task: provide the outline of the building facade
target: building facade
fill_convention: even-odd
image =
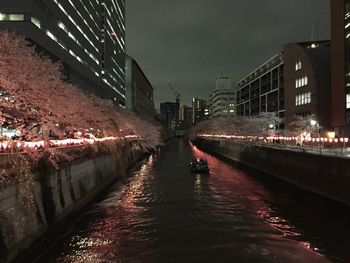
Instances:
[[[331,123],[334,129],[335,134],[339,136],[350,136],[350,0],[331,0],[331,90],[332,88],[331,95]]]
[[[216,88],[210,96],[209,102],[210,114],[209,118],[226,117],[230,117],[235,116],[236,94],[234,90],[232,85],[232,81],[231,77],[216,77]]]
[[[149,81],[139,65],[134,59],[127,55],[126,56],[126,107],[133,112],[144,115],[154,118],[156,115],[156,111],[155,111],[153,94],[154,90],[152,85]]]
[[[284,128],[285,102],[284,72],[283,57],[282,52],[277,54],[260,66],[254,70],[236,84],[237,100],[236,113],[240,116],[250,116],[259,115],[266,112],[276,112],[282,121],[279,128]]]
[[[284,80],[286,101],[285,114],[286,124],[288,125],[295,120],[295,115],[303,116],[312,115],[316,117],[315,121],[323,133],[331,130],[330,113],[331,104],[330,73],[330,41],[316,41],[318,42],[290,43],[285,45],[283,54],[284,68]]]
[[[281,119],[278,129],[289,128],[291,123],[295,120],[295,115],[304,116],[314,114],[317,124],[325,132],[331,129],[330,109],[331,105],[330,56],[330,41],[311,41],[313,42],[293,43],[289,43],[285,45],[283,51],[277,54],[237,83],[237,114],[240,116],[249,116],[260,115],[266,112],[274,112]]]
[[[196,97],[192,99],[192,124],[195,125],[200,122],[206,119],[208,119],[209,110],[208,109],[207,101],[202,99],[196,98]]]
[[[65,80],[101,97],[110,99],[123,106],[125,105],[125,0],[16,0],[2,0],[0,4],[0,29],[13,31],[35,44],[38,50],[47,54],[54,60],[60,60],[63,64],[63,72]]]
[[[190,124],[192,123],[192,108],[186,105],[183,105],[180,109],[179,121],[180,120]]]
[[[179,119],[179,102],[163,102],[165,103],[160,103],[160,113],[161,121],[164,125],[170,129],[174,128],[173,127],[173,124],[177,122]]]

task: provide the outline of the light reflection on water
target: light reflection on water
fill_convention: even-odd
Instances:
[[[307,225],[294,224],[295,219],[291,213],[281,210],[293,210],[295,205],[289,196],[284,193],[281,196],[277,190],[268,189],[260,182],[232,166],[204,153],[182,141],[176,141],[171,143],[167,150],[158,156],[152,156],[133,170],[133,175],[124,187],[116,186],[103,201],[93,206],[67,233],[60,241],[41,258],[40,262],[228,262],[329,262],[320,252],[335,261],[340,254],[332,254],[322,238],[321,234]],[[207,159],[210,167],[209,175],[191,174],[187,165],[193,157]],[[309,231],[313,231],[312,235],[304,234]],[[304,215],[313,220],[312,215]]]

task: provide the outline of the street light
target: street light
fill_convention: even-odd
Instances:
[[[311,126],[315,127],[316,125],[318,138],[318,143],[320,140],[320,128],[319,123],[315,120],[314,119],[310,120],[310,122]],[[319,144],[321,150],[321,145],[319,142]]]
[[[317,124],[317,121],[312,119],[310,122],[311,125],[314,126]]]

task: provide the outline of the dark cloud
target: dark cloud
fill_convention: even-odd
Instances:
[[[216,75],[230,75],[233,80],[237,81],[282,49],[284,43],[292,42],[307,41],[311,39],[312,27],[316,28],[318,39],[329,39],[330,17],[330,0],[222,0],[218,1],[210,0],[127,0],[127,52],[136,59],[154,86],[156,103],[159,108],[159,102],[174,99],[171,92],[165,85],[166,81],[171,81],[173,85],[182,95],[182,102],[189,104],[192,97],[196,96],[206,99],[214,88]]]

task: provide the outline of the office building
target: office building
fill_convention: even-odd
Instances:
[[[164,125],[170,129],[172,129],[174,121],[177,122],[179,119],[179,102],[163,102],[165,103],[160,103],[160,113],[161,121]]]
[[[144,115],[153,118],[156,116],[156,112],[154,106],[153,92],[154,90],[152,85],[146,76],[137,62],[130,56],[126,55],[126,105],[129,110],[138,114]]]
[[[283,57],[282,53],[278,53],[260,66],[255,69],[236,84],[237,100],[236,113],[240,116],[254,116],[267,112],[276,112],[280,118],[284,119],[285,107],[284,73],[283,64]],[[282,123],[280,128],[284,128]]]
[[[331,123],[334,129],[335,135],[340,136],[350,136],[350,0],[331,0]]]
[[[197,98],[193,98],[192,101],[192,124],[194,125],[206,119],[208,119],[208,108],[207,101],[202,99]]]
[[[321,129],[321,133],[325,133],[331,129],[330,112],[331,101],[330,76],[330,41],[313,41],[315,42],[295,43],[290,43],[285,45],[283,54],[284,68],[285,104],[285,120],[288,125],[295,119],[295,115],[304,116],[313,114],[316,118],[315,120]]]
[[[99,96],[110,99],[123,106],[125,105],[125,0],[2,0],[0,4],[0,29],[14,31],[36,45],[37,50],[45,53],[53,59],[63,61],[63,72],[65,80]]]
[[[180,109],[180,111],[179,120],[189,123],[189,124],[192,123],[192,108],[186,105],[183,105]]]
[[[216,77],[216,88],[210,96],[209,102],[210,114],[209,118],[226,117],[231,117],[235,115],[236,94],[232,86],[232,81],[231,77]]]
[[[296,115],[304,116],[314,114],[318,124],[324,131],[330,129],[330,41],[311,41],[313,42],[293,43],[289,43],[285,45],[283,51],[277,54],[253,71],[237,83],[237,114],[241,116],[248,116],[259,115],[265,112],[275,112],[280,117],[281,122],[278,128],[283,129],[290,126]]]

